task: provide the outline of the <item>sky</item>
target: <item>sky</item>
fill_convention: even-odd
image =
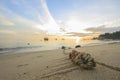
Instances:
[[[81,37],[86,36],[90,34],[98,34],[108,32],[112,32],[120,30],[120,0],[0,0],[0,36],[20,35],[30,35],[28,36],[34,35],[38,35],[45,34],[54,35],[77,36]]]

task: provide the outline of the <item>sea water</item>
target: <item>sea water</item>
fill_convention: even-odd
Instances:
[[[20,53],[25,52],[40,51],[47,50],[60,49],[61,47],[62,46],[71,47],[75,46],[75,40],[66,40],[68,39],[64,40],[60,39],[61,40],[55,40],[43,41],[45,40],[41,41],[15,41],[17,40],[13,41],[6,41],[8,40],[4,41],[0,41],[0,54],[2,54],[9,53],[7,54],[12,53]]]
[[[48,41],[38,41],[40,42],[31,41],[27,42],[23,41],[24,42],[20,41],[22,42],[18,41],[14,41],[10,42],[11,41],[4,42],[6,41],[0,41],[0,46],[1,44],[0,49],[0,54],[5,54],[5,53],[7,54],[12,53],[10,54],[19,53],[30,52],[39,51],[50,50],[57,49],[61,49],[62,46],[65,46],[71,48],[75,48],[75,45],[78,45],[78,44],[82,46],[86,46],[101,45],[107,44],[109,43],[120,42],[120,41],[107,41],[93,40],[84,41],[80,41],[76,44],[76,41],[74,40],[69,41],[71,40],[61,40],[55,41],[57,40],[52,41],[54,40],[50,41],[50,40]]]

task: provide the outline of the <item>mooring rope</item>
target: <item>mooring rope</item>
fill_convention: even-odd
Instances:
[[[120,68],[118,67],[111,66],[107,64],[100,62],[96,61],[97,64],[101,65],[106,67],[120,72]]]
[[[120,68],[118,67],[112,66],[98,61],[95,61],[96,63],[107,68],[118,71],[120,72]],[[64,51],[68,49],[64,49],[63,52],[64,54],[68,54]]]

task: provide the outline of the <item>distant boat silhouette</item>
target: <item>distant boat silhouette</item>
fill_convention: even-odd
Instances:
[[[45,36],[44,41],[47,41],[50,40],[46,37]]]
[[[54,39],[57,40],[57,38]]]
[[[65,40],[63,37],[62,40]]]
[[[82,46],[80,45],[76,45],[75,48],[80,48]]]

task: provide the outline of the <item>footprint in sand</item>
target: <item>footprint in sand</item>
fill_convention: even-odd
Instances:
[[[39,55],[41,56],[37,56],[37,58],[41,58],[43,56]]]
[[[30,64],[19,64],[21,65],[17,65],[17,67],[21,67],[29,65]]]

